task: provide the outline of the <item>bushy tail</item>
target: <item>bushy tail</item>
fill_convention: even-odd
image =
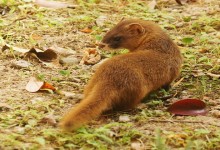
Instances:
[[[98,90],[95,86],[88,96],[79,103],[79,105],[73,108],[65,115],[60,124],[61,127],[67,130],[74,130],[94,119],[99,116],[100,116],[103,111],[108,110],[111,106],[112,98],[114,98],[114,92],[113,94],[110,90],[107,94],[105,90],[100,88],[100,86]]]

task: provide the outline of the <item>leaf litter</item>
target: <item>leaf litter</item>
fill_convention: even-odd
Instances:
[[[62,8],[58,9],[52,8],[37,7],[32,1],[12,1],[3,3],[5,9],[1,9],[1,16],[0,27],[1,31],[0,35],[1,51],[5,43],[11,47],[0,52],[0,74],[1,78],[0,93],[1,112],[0,135],[1,148],[10,149],[23,149],[27,148],[38,149],[53,148],[80,149],[121,149],[150,149],[164,147],[171,149],[183,149],[187,147],[195,149],[199,146],[205,149],[219,149],[220,142],[218,129],[219,125],[219,77],[219,54],[219,37],[216,33],[219,29],[219,2],[214,0],[207,0],[187,3],[180,1],[184,6],[178,5],[175,1],[157,0],[152,12],[147,9],[152,0],[142,1],[112,1],[107,2],[101,1],[80,2],[66,1],[72,5],[76,5],[75,9]],[[165,102],[160,101],[157,96],[152,95],[149,102],[144,103],[133,112],[119,113],[102,117],[73,133],[64,133],[54,126],[56,122],[60,120],[64,113],[74,105],[76,101],[82,99],[83,88],[93,73],[93,65],[99,63],[106,57],[111,57],[116,54],[109,55],[104,52],[99,53],[94,50],[97,42],[104,35],[106,31],[123,18],[140,18],[155,21],[164,28],[181,48],[185,60],[181,75],[176,81],[170,91],[158,91],[165,97],[170,94],[176,97],[171,97]],[[58,56],[76,58],[74,63],[62,64],[58,67],[53,66],[49,67],[40,62],[31,63],[31,67],[11,67],[11,61],[23,60],[21,53],[28,52],[31,47],[43,50],[52,49]],[[188,97],[204,99],[210,112],[207,116],[173,116],[166,112],[167,106],[177,99],[183,99]],[[63,92],[62,94],[43,92],[31,93],[25,90],[28,80],[35,75],[50,83]],[[128,116],[130,121],[119,122],[120,116]],[[92,32],[84,33],[80,31],[92,25]],[[200,49],[206,49],[205,53],[200,53]],[[91,53],[83,51],[91,48]],[[60,73],[61,70],[67,70],[66,73]],[[12,107],[14,111],[9,111]]]

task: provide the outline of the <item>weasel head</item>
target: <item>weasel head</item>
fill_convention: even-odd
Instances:
[[[114,49],[125,48],[131,51],[135,50],[138,47],[148,31],[147,32],[145,26],[146,22],[139,20],[131,19],[127,19],[129,20],[123,20],[121,21],[114,27],[108,32],[106,34],[103,38],[102,42],[100,43],[99,48],[106,49]]]

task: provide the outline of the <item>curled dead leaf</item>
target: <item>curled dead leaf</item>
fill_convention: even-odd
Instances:
[[[92,32],[92,28],[87,27],[81,30],[80,31],[84,33],[91,33]]]
[[[98,63],[101,59],[101,56],[96,49],[87,49],[84,53],[82,60],[81,59],[80,64],[86,64],[87,65],[94,64]]]
[[[27,53],[24,54],[27,56],[33,56],[39,60],[39,61],[44,62],[51,62],[57,59],[58,59],[58,55],[51,49],[48,49],[44,51],[38,52],[40,51],[38,51],[34,48],[30,49]]]
[[[28,83],[27,84],[25,89],[30,92],[35,92],[39,91],[42,86],[44,85],[44,81],[42,81],[34,77],[31,77]]]
[[[4,51],[8,49],[11,49],[17,52],[21,53],[25,53],[29,51],[30,50],[22,48],[11,46],[13,45],[6,44],[2,47],[2,51]]]
[[[33,58],[38,61],[42,63],[48,67],[60,67],[59,58],[57,54],[54,50],[50,49],[48,49],[44,51],[38,50],[40,49],[33,48],[24,54],[25,56],[25,58],[29,58],[29,59]]]
[[[41,89],[49,89],[54,91],[55,90],[57,89],[50,84],[46,82],[44,82],[43,87],[42,85]]]
[[[27,84],[25,89],[30,92],[36,92],[40,90],[51,90],[53,91],[57,89],[50,84],[46,82],[42,81],[35,77],[31,77],[28,83]]]

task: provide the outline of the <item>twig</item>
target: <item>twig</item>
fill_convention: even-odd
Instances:
[[[183,81],[184,77],[183,77],[175,83],[173,84],[172,88],[176,87],[177,86]]]

